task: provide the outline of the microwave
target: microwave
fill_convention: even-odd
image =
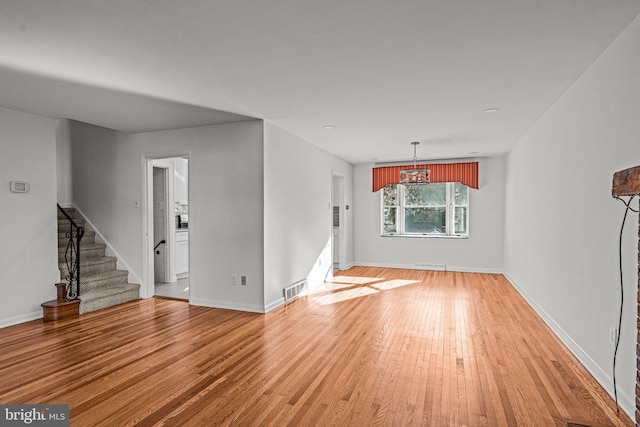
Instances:
[[[177,228],[188,228],[188,224],[189,222],[188,218],[188,214],[179,214],[175,217],[177,217]]]

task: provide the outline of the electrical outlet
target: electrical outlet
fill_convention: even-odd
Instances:
[[[241,276],[241,284],[242,286],[246,286],[247,285],[247,281],[246,276],[242,275],[244,276]]]
[[[616,342],[618,337],[619,332],[617,328],[613,328],[613,326],[610,330],[609,341],[611,345],[615,345]]]

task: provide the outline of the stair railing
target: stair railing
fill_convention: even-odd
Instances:
[[[80,243],[85,231],[83,227],[78,226],[65,210],[58,204],[58,209],[69,222],[69,230],[64,234],[68,239],[65,251],[65,261],[67,269],[67,273],[65,279],[68,283],[66,291],[66,299],[69,301],[78,299],[80,295]]]
[[[163,239],[157,244],[156,244],[153,250],[154,250],[156,254],[160,254],[160,251],[156,249],[162,244],[165,244],[167,240]]]

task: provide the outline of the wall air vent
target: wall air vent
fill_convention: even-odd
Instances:
[[[289,301],[296,297],[302,293],[307,290],[308,284],[307,279],[302,279],[304,280],[299,281],[288,287],[283,289],[284,297],[285,302]]]

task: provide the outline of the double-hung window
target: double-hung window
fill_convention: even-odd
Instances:
[[[409,185],[395,184],[384,187],[382,193],[381,212],[382,236],[401,236],[424,237],[440,236],[461,237],[468,237],[469,204],[468,187],[456,182],[422,185]]]

